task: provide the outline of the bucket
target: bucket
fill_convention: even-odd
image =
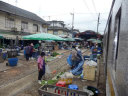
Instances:
[[[78,90],[78,86],[74,84],[70,84],[68,87],[69,89]],[[67,96],[76,96],[76,94],[74,93],[69,93],[71,94],[67,93]]]
[[[9,65],[12,66],[16,66],[18,62],[18,58],[9,58],[8,61]]]

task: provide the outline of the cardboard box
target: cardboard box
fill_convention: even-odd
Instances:
[[[84,64],[83,69],[83,79],[90,80],[94,81],[95,79],[96,67],[95,66],[91,66]]]

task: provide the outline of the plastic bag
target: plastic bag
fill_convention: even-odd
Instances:
[[[97,63],[92,60],[88,61],[85,61],[86,64],[90,66],[97,66]]]
[[[51,73],[51,71],[48,65],[46,65],[46,73]]]

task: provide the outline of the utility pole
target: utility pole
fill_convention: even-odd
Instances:
[[[97,27],[97,37],[98,35],[98,30],[99,26],[100,22],[99,24],[100,16],[100,12],[98,16]]]
[[[50,22],[50,16],[48,16],[49,20]]]
[[[72,17],[72,30],[71,30],[73,34],[74,22],[74,13],[75,12],[71,13]]]

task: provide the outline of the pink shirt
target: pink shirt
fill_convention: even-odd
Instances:
[[[42,69],[43,65],[43,58],[40,56],[37,61],[38,65],[38,69]]]

